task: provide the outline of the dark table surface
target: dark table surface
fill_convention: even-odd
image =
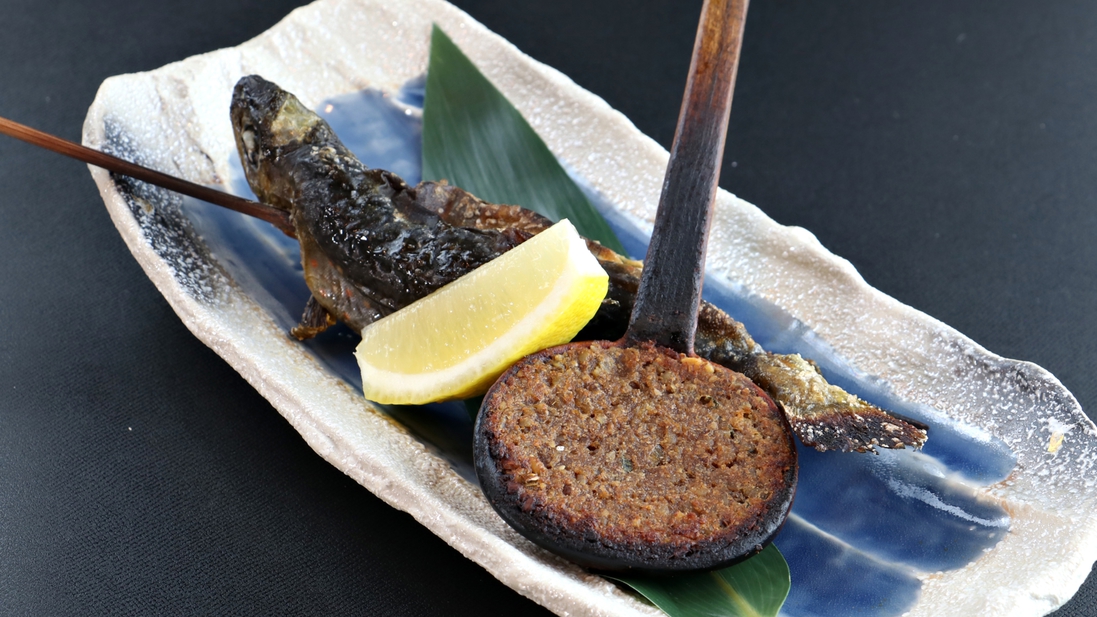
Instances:
[[[497,615],[545,613],[320,459],[248,384],[189,333],[133,260],[111,223],[85,166],[2,137],[0,154],[0,615]],[[783,223],[807,227],[833,252],[850,260],[872,286],[955,327],[995,353],[1038,363],[1059,377],[1092,415],[1097,406],[1097,84],[1097,7],[1089,0],[1033,2],[755,0],[750,11],[721,184]],[[300,3],[289,0],[5,0],[0,7],[0,114],[78,142],[85,113],[102,79],[115,74],[153,69],[198,53],[238,44],[264,31]],[[557,68],[601,97],[666,147],[672,138],[700,2],[600,0],[458,0],[456,4],[535,58]],[[1097,616],[1097,577],[1091,577],[1060,617]]]

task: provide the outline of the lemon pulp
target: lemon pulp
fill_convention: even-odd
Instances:
[[[594,315],[607,291],[608,277],[570,222],[565,219],[470,273],[406,307],[364,328],[355,354],[362,372],[364,397],[372,401],[394,404],[416,404],[476,396],[484,393],[497,377],[519,358],[542,349],[570,341]]]

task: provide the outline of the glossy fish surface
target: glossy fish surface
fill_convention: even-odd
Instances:
[[[340,319],[355,331],[453,281],[551,225],[548,219],[521,207],[491,204],[444,182],[424,182],[412,188],[391,172],[367,168],[340,142],[327,123],[278,86],[257,76],[241,78],[234,91],[231,113],[236,142],[249,185],[261,201],[291,212],[301,249],[305,278],[312,295],[294,335],[307,339]],[[779,403],[801,441],[820,450],[869,451],[875,448],[921,447],[926,437],[925,426],[892,415],[827,382],[815,366],[798,355],[769,354],[754,342],[744,326],[716,307],[702,303],[695,343],[696,354],[747,375]],[[589,247],[610,276],[610,288],[603,306],[577,339],[617,340],[627,327],[643,265],[588,240]]]
[[[359,332],[364,326],[426,295],[517,245],[522,238],[506,231],[466,229],[446,224],[434,213],[415,204],[418,193],[393,174],[364,166],[337,138],[326,123],[302,105],[295,97],[259,77],[244,77],[236,86],[231,110],[236,140],[249,184],[261,201],[290,212],[301,248],[306,281],[318,305]]]

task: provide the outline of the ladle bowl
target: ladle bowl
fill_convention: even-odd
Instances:
[[[598,570],[667,573],[725,567],[760,550],[775,536],[791,507],[797,475],[796,450],[787,419],[768,396],[744,376],[719,365],[652,344],[587,342],[551,348],[527,357],[507,371],[486,395],[476,427],[475,463],[485,496],[504,520],[530,540],[581,565]]]

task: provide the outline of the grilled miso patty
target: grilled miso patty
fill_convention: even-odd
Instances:
[[[757,551],[776,532],[790,505],[796,477],[796,455],[787,421],[771,400],[745,376],[715,364],[651,345],[625,347],[594,343],[565,355],[549,349],[511,369],[523,373],[524,388],[509,388],[504,378],[487,394],[478,423],[477,466],[495,472],[496,481],[481,479],[486,494],[505,519],[532,539],[575,549],[570,558],[591,567],[609,569],[628,556],[653,571],[717,567]]]

